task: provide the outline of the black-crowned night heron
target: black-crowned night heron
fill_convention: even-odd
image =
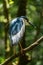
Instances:
[[[15,45],[17,45],[19,43],[23,36],[25,31],[25,20],[30,24],[33,26],[35,26],[29,22],[27,17],[25,16],[20,16],[22,17],[18,17],[12,20],[9,24],[9,35],[11,46],[14,46],[15,49]],[[22,45],[20,44],[19,44],[20,46]],[[22,51],[22,46],[21,49]]]
[[[9,25],[9,35],[11,43],[12,46],[17,45],[23,36],[25,31],[25,19],[29,24],[33,25],[27,20],[29,19],[25,16],[20,16],[22,17],[18,17],[12,20]]]
[[[34,25],[33,24],[29,22],[27,17],[25,16],[20,16],[22,17],[18,17],[12,20],[9,24],[9,34],[10,42],[11,44],[9,45],[14,46],[14,49],[16,45],[19,43],[20,47],[21,47],[21,51],[22,53],[22,48],[21,44],[19,42],[20,42],[23,36],[24,36],[25,28],[25,21],[32,25],[33,27]],[[17,49],[15,49],[13,50],[15,51]],[[17,52],[13,52],[15,53]]]

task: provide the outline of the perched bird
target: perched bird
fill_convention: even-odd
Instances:
[[[33,26],[35,26],[29,22],[27,17],[25,16],[20,16],[22,17],[18,17],[12,20],[9,24],[9,36],[11,43],[12,46],[17,45],[22,38],[24,34],[25,30],[25,20],[30,24]]]

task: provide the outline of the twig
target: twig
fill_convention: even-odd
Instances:
[[[24,52],[32,50],[32,49],[38,45],[39,45],[40,42],[43,41],[43,36],[41,37],[35,42],[26,48],[22,50],[24,51]],[[12,61],[12,59],[13,59],[19,56],[21,53],[16,54],[15,56],[13,55],[4,61],[1,65],[5,65]]]
[[[29,51],[36,47],[36,46],[40,44],[41,41],[43,41],[43,36],[41,37],[35,42],[26,48],[22,50],[25,51],[23,52]]]
[[[14,55],[11,56],[2,63],[1,65],[6,65],[10,62],[13,61],[11,60],[19,56],[19,53],[14,56]]]

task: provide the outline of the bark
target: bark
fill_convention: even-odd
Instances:
[[[18,17],[22,16],[26,16],[26,10],[27,0],[19,0],[19,6],[17,14]],[[20,55],[19,60],[19,61],[18,65],[26,65],[28,61],[26,54],[24,52],[24,55]],[[25,32],[24,35],[20,43],[22,48],[24,49],[26,47],[25,40]],[[21,48],[20,47],[19,45],[19,52]]]
[[[17,16],[25,16],[26,14],[26,10],[27,0],[19,0],[19,6],[17,14]]]

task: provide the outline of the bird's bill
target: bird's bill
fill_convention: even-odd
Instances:
[[[36,27],[33,23],[29,22],[27,23],[29,24],[33,27],[36,28]]]

